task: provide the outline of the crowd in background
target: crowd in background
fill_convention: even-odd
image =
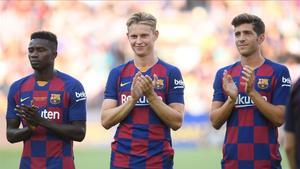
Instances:
[[[210,107],[213,90],[212,85],[216,71],[220,68],[236,61],[239,57],[234,44],[233,28],[230,23],[233,17],[244,12],[252,13],[262,18],[266,25],[266,39],[263,45],[263,55],[267,58],[277,61],[288,66],[293,82],[300,76],[300,1],[173,1],[163,1],[0,1],[0,113],[5,114],[6,108],[6,98],[9,88],[12,82],[32,72],[27,55],[27,50],[30,34],[38,30],[48,30],[53,32],[57,35],[59,43],[58,56],[56,62],[56,68],[73,76],[80,80],[83,84],[87,93],[89,113],[98,113],[101,103],[106,80],[111,68],[123,63],[132,58],[132,54],[126,35],[126,20],[131,13],[138,11],[145,11],[153,14],[158,20],[159,39],[156,44],[156,55],[162,59],[179,67],[182,72],[186,87],[185,92],[186,114],[199,115],[207,114]]]

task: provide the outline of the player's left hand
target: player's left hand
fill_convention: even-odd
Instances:
[[[15,109],[18,113],[18,116],[24,118],[28,124],[28,125],[34,129],[37,125],[41,123],[43,119],[39,114],[38,112],[38,108],[35,106],[29,106],[25,105],[21,104],[23,105],[17,105]]]
[[[143,92],[143,94],[147,97],[149,97],[155,95],[154,86],[155,88],[158,78],[156,74],[154,74],[154,78],[153,81],[151,77],[147,75],[145,76],[141,76],[140,81],[143,87],[142,86]]]
[[[248,94],[250,94],[255,91],[254,85],[255,81],[254,69],[251,67],[247,65],[246,64],[243,68],[242,73],[242,79],[245,81],[240,83],[244,85],[245,85],[245,92]]]

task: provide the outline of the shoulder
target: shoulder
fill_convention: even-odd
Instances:
[[[58,71],[57,72],[57,77],[64,83],[67,88],[71,86],[71,87],[78,86],[82,86],[82,83],[77,79],[73,77],[72,76],[62,72]]]
[[[266,59],[266,63],[264,63],[270,66],[274,69],[274,72],[277,72],[288,71],[288,68],[284,65],[273,61],[268,59]]]
[[[225,70],[230,71],[235,70],[237,68],[241,67],[240,61],[238,61],[234,63],[223,67],[217,70],[216,75],[223,75],[223,73]]]
[[[31,79],[35,79],[34,78],[33,74],[31,74],[29,75],[24,77],[12,83],[10,88],[12,89],[15,88],[13,89],[19,88],[26,82]]]
[[[159,64],[169,71],[170,72],[180,72],[179,68],[162,60],[160,59],[159,58],[158,64]]]

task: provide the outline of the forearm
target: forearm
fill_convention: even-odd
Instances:
[[[61,124],[53,123],[47,120],[46,120],[42,123],[39,124],[46,128],[51,132],[57,136],[65,140],[68,140],[81,141],[84,139],[85,135],[85,125],[79,126],[80,125],[66,124]]]
[[[285,134],[285,150],[288,160],[290,167],[290,169],[296,169],[296,141],[295,134],[292,132],[287,131]]]
[[[285,112],[284,108],[273,105],[265,100],[263,98],[257,91],[255,91],[249,94],[249,95],[251,99],[255,104],[257,108],[261,111],[264,116],[276,126],[278,127],[282,125],[284,122],[284,112]]]
[[[101,116],[102,126],[106,129],[108,129],[115,125],[119,123],[125,118],[127,117],[127,116],[134,107],[136,102],[136,100],[131,99],[133,98],[128,98],[128,100],[124,103],[121,105],[117,107],[111,108],[104,110],[101,111]]]
[[[155,94],[148,96],[149,106],[150,104],[150,106],[162,121],[168,126],[174,130],[176,130],[180,128],[182,124],[183,118],[183,109],[182,112],[181,112],[167,105],[163,102],[161,98],[160,98]]]
[[[30,128],[26,127],[22,128],[12,129],[7,129],[7,139],[10,143],[14,143],[22,141],[24,141],[30,138],[32,134],[32,130]]]
[[[231,114],[232,110],[235,105],[235,101],[228,97],[228,98],[223,105],[217,108],[212,107],[212,111],[210,113],[210,119],[212,123],[212,126],[216,129],[220,129],[222,126],[228,119]]]

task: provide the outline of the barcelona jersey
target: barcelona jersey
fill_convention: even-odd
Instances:
[[[148,169],[152,168],[159,169],[169,169],[173,167],[173,158],[174,152],[171,139],[170,128],[164,124],[149,105],[146,96],[141,96],[130,113],[123,121],[121,121],[116,131],[112,145],[111,164],[111,168],[115,168]],[[142,74],[150,76],[152,80],[155,73],[158,77],[158,81],[155,87],[155,92],[167,105],[173,103],[184,103],[183,93],[184,87],[183,80],[179,69],[159,59],[157,63]],[[113,69],[109,75],[105,91],[105,99],[112,99],[117,100],[119,106],[129,98],[131,93],[130,91],[133,78],[139,70],[135,66],[133,61],[129,61],[129,62]]]
[[[18,105],[24,104],[29,106],[34,105],[38,107],[38,111],[41,117],[57,124],[69,124],[73,121],[86,121],[86,96],[83,87],[79,81],[61,72],[57,71],[55,74],[53,79],[49,81],[46,85],[40,86],[37,82],[33,74],[14,82],[11,87],[8,96],[8,105],[6,119],[19,119],[14,108]],[[24,145],[20,165],[20,169],[71,169],[75,168],[74,164],[73,149],[73,141],[69,140],[65,140],[48,131],[47,129],[42,126],[38,126],[29,139],[24,141]],[[26,126],[26,122],[21,119],[23,126]]]
[[[281,158],[279,150],[278,135],[277,127],[265,117],[255,105],[255,104],[245,92],[244,80],[242,78],[242,66],[240,62],[236,62],[236,63],[221,69],[217,72],[213,87],[214,89],[213,101],[226,102],[227,96],[222,88],[222,79],[224,70],[227,70],[238,88],[238,96],[234,107],[229,118],[228,117],[226,128],[227,126],[223,149],[222,169],[281,169]],[[289,72],[285,66],[278,64],[265,58],[265,62],[259,67],[255,69],[255,80],[254,87],[266,101],[274,105],[286,105],[290,93],[291,83]]]

